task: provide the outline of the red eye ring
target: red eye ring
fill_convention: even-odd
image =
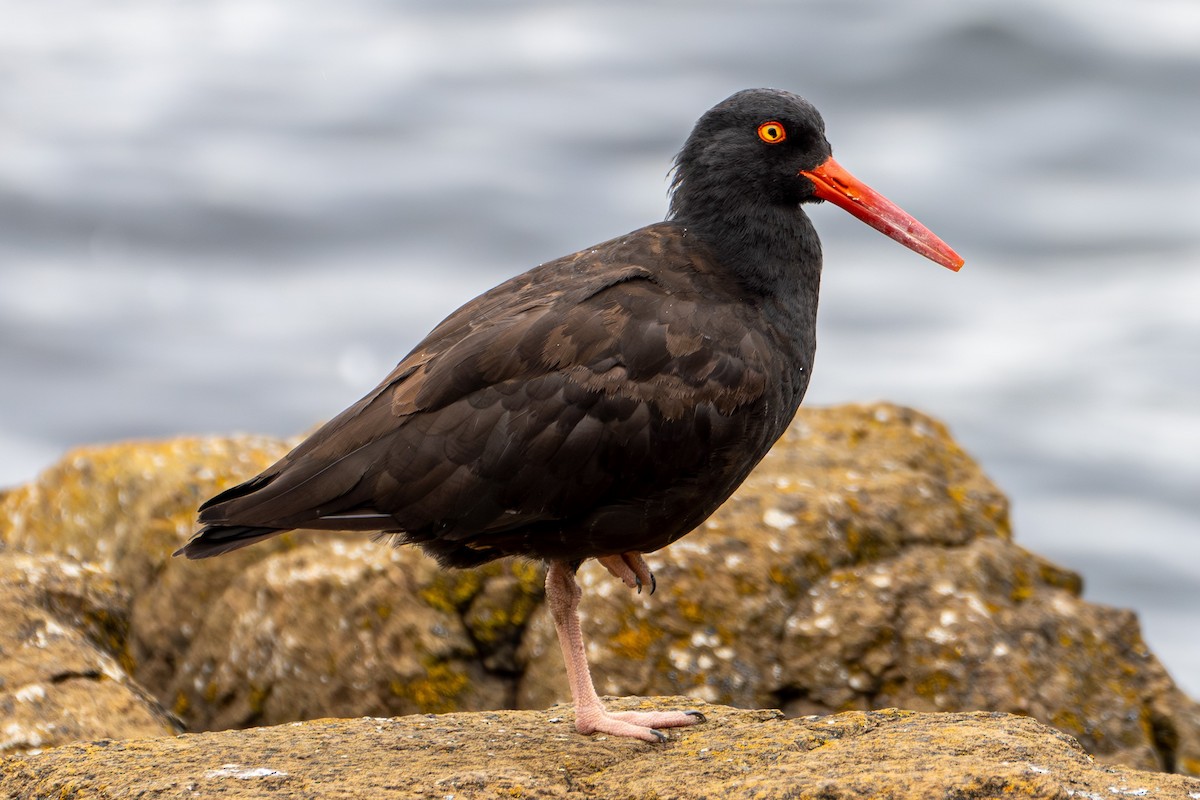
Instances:
[[[773,120],[762,123],[758,127],[757,132],[760,139],[767,144],[777,144],[783,142],[787,136],[786,131],[782,123]]]

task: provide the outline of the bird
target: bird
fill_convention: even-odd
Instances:
[[[631,589],[656,588],[644,554],[660,550],[700,526],[737,488],[790,424],[805,394],[813,367],[821,258],[820,241],[803,207],[828,200],[919,254],[957,272],[964,260],[929,230],[835,162],[820,112],[801,96],[778,89],[747,89],[734,94],[702,114],[674,160],[666,219],[536,267],[478,296],[444,319],[366,396],[326,423],[262,473],[209,499],[199,509],[200,530],[174,554],[196,560],[216,556],[294,529],[368,532],[394,545],[414,544],[447,568],[471,568],[506,556],[546,562],[545,597],[562,649],[578,732],[665,742],[665,730],[704,722],[700,711],[608,712],[593,686],[578,611],[582,593],[575,572],[591,558]]]

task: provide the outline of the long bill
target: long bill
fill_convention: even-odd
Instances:
[[[903,210],[856,178],[831,158],[811,170],[802,170],[798,173],[814,183],[816,196],[839,206],[867,224],[914,251],[954,271],[958,271],[965,261],[942,240]]]

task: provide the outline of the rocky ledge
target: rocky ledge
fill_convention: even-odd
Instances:
[[[999,713],[922,713],[888,710],[788,719],[779,711],[752,711],[700,704],[709,721],[697,727],[675,732],[663,745],[575,734],[562,709],[310,721],[271,727],[164,738],[66,745],[44,754],[0,761],[0,789],[15,797],[119,798],[415,798],[791,798],[907,800],[993,798],[1200,798],[1200,779],[1097,765],[1074,740],[1029,718]],[[630,700],[616,702],[622,708],[674,708],[697,705],[690,697]]]
[[[988,711],[1030,716],[1073,737],[1102,764],[1200,775],[1200,706],[1182,694],[1142,640],[1134,613],[1084,602],[1079,576],[1018,546],[1011,537],[1006,498],[937,421],[908,408],[875,404],[803,410],[785,436],[738,492],[703,528],[649,559],[660,587],[653,596],[632,594],[593,565],[582,569],[584,623],[599,689],[609,695],[677,695],[744,708],[780,708],[788,718],[895,707],[921,712]],[[535,563],[506,562],[471,571],[444,572],[413,548],[395,550],[359,539],[300,532],[200,564],[169,557],[194,529],[195,508],[204,498],[265,466],[286,450],[287,442],[237,436],[121,444],[77,449],[34,481],[0,496],[0,697],[0,752],[27,753],[83,739],[126,738],[270,725],[327,717],[382,717],[509,708],[542,709],[567,698],[560,657],[542,599],[542,571]],[[157,740],[164,749],[198,741],[237,743],[239,737],[314,736],[330,722],[204,739]],[[9,764],[9,770],[59,763],[55,753]],[[911,719],[941,719],[890,715],[896,736]],[[668,758],[675,745],[645,757]]]

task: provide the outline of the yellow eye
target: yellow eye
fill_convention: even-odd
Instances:
[[[759,138],[764,142],[770,144],[776,144],[786,140],[786,132],[784,126],[779,121],[768,121],[761,124],[757,130]]]

